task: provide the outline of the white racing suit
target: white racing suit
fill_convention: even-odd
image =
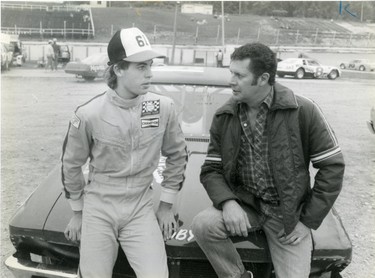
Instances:
[[[110,90],[95,97],[85,104],[78,107],[70,123],[68,132],[63,145],[62,162],[62,179],[66,195],[74,212],[83,210],[82,232],[80,247],[80,272],[83,278],[104,277],[112,277],[113,266],[117,258],[118,244],[120,244],[138,278],[168,278],[167,262],[163,238],[153,210],[151,185],[154,171],[158,165],[160,153],[167,158],[163,178],[160,200],[172,204],[182,186],[187,158],[186,144],[176,114],[173,101],[166,97],[150,93],[128,100],[121,99],[114,90]],[[87,186],[84,179],[82,168],[89,158],[89,177]]]

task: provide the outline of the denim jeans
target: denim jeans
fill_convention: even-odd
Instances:
[[[240,257],[231,240],[225,227],[222,215],[222,211],[218,210],[211,206],[197,215],[193,220],[192,229],[197,242],[207,257],[219,278],[239,278],[245,270]],[[277,278],[307,278],[310,272],[312,245],[312,241],[311,234],[303,239],[298,245],[284,245],[279,242],[277,235],[279,231],[283,228],[282,220],[275,218],[267,218],[262,228],[266,235],[272,260]]]

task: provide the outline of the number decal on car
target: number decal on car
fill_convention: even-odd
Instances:
[[[177,233],[175,231],[173,234],[171,238],[172,239],[178,240],[181,241],[187,240],[187,242],[190,242],[194,237],[194,235],[191,230],[184,229],[180,229]]]

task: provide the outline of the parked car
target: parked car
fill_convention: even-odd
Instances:
[[[65,72],[71,74],[75,74],[77,78],[82,78],[88,81],[92,81],[96,78],[100,78],[104,76],[105,71],[107,67],[108,57],[106,52],[102,52],[104,53],[99,53],[89,56],[81,61],[77,62],[69,62],[65,67]]]
[[[63,63],[61,64],[66,65],[69,61],[70,63],[71,56],[70,51],[68,45],[59,45],[60,50],[59,52],[58,63]]]
[[[346,63],[341,63],[340,66],[341,69],[348,69],[364,71],[374,71],[375,69],[375,62],[368,59],[356,59]]]
[[[9,70],[11,65],[13,61],[13,53],[6,44],[1,43],[1,70]]]
[[[341,75],[341,71],[337,67],[322,65],[317,61],[313,59],[307,58],[288,58],[278,63],[277,70],[277,74],[279,77],[283,77],[287,75],[293,76],[298,79],[301,79],[305,77],[320,78],[324,78],[326,77],[333,80]]]
[[[150,89],[154,93],[170,97],[174,100],[189,152],[189,160],[186,169],[184,185],[174,206],[176,218],[181,228],[166,243],[170,278],[204,278],[217,277],[206,257],[197,244],[190,226],[195,215],[212,204],[199,180],[201,166],[204,162],[209,141],[209,130],[211,121],[216,110],[233,95],[229,84],[230,74],[229,69],[217,68],[185,67],[165,67],[153,67],[153,84]],[[6,260],[7,267],[18,277],[76,277],[79,258],[78,245],[65,239],[63,232],[72,216],[72,211],[63,193],[59,165],[56,167],[19,209],[9,223],[10,238],[17,252]],[[350,263],[352,254],[352,245],[337,212],[332,208],[318,230],[312,232],[314,247],[312,259],[311,277],[341,277],[340,272]],[[242,257],[245,267],[257,277],[270,278],[274,276],[265,234],[261,231],[251,232],[247,238],[234,237],[235,245]],[[121,248],[114,268],[113,277],[136,277],[129,265]],[[162,178],[161,174],[165,166],[165,158],[162,157],[154,174],[153,188],[155,209],[157,208]],[[84,171],[87,180],[87,165]]]

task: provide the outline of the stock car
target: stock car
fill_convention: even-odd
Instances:
[[[347,63],[341,63],[340,66],[341,69],[349,69],[363,71],[374,71],[375,69],[375,62],[367,59],[354,59],[356,60],[352,60]]]
[[[174,100],[178,116],[188,148],[189,159],[185,174],[186,178],[178,199],[173,208],[181,228],[165,243],[169,269],[171,278],[204,278],[217,277],[206,257],[197,244],[190,226],[195,215],[212,204],[199,180],[201,166],[204,162],[209,141],[209,127],[215,111],[233,94],[228,84],[230,74],[228,69],[218,68],[186,67],[165,67],[153,67],[153,84],[149,90],[155,93],[168,96]],[[5,261],[7,266],[17,277],[76,277],[79,258],[78,244],[65,240],[63,232],[72,216],[72,211],[62,192],[60,165],[57,164],[55,168],[31,195],[11,219],[9,226],[10,239],[17,251]],[[350,263],[352,254],[352,244],[336,210],[332,209],[327,215],[319,229],[312,231],[313,247],[311,277],[324,277],[339,278],[342,270]],[[247,270],[250,270],[255,278],[270,278],[275,277],[265,235],[261,230],[249,234],[248,238],[238,237],[232,238]],[[113,277],[136,277],[129,265],[121,248],[113,272]],[[165,158],[161,156],[158,166],[153,175],[154,201],[156,210],[160,194],[160,185],[165,164]],[[88,166],[83,166],[84,172],[87,180]]]
[[[71,74],[75,74],[76,78],[82,78],[87,81],[92,81],[97,78],[103,78],[107,67],[108,57],[107,52],[100,53],[94,54],[78,62],[68,62],[65,68],[65,73]],[[164,60],[155,58],[152,66],[164,66]]]
[[[283,77],[287,75],[293,76],[298,79],[301,79],[306,77],[319,78],[326,78],[334,80],[341,75],[341,71],[337,67],[322,65],[314,59],[306,58],[289,58],[278,62],[277,73],[278,77]]]
[[[90,56],[78,62],[70,62],[66,64],[64,71],[69,74],[75,74],[77,78],[83,78],[84,80],[91,81],[97,78],[102,78],[104,75],[106,68],[107,68],[108,56],[106,52],[98,53]]]

